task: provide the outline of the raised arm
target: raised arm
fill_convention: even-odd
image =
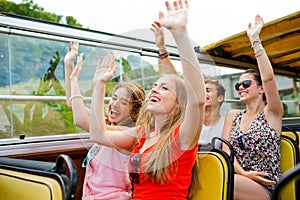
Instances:
[[[70,48],[72,49],[67,48],[67,52],[64,59],[65,69],[65,80],[66,100],[67,104],[72,110],[73,114],[73,118],[74,124],[78,127],[79,127],[88,132],[89,130],[89,112],[88,108],[84,105],[83,98],[81,94],[78,81],[78,77],[81,71],[83,54],[81,54],[78,58],[77,55],[78,55],[79,43],[78,41],[71,41],[70,44]],[[74,67],[74,62],[77,57],[77,61],[75,69]]]
[[[83,54],[80,54],[77,59],[77,63],[75,67],[70,76],[71,88],[71,95],[70,99],[72,107],[74,124],[79,127],[88,132],[89,130],[89,125],[90,119],[89,114],[89,110],[84,104],[83,97],[81,94],[78,79],[81,70],[82,64]]]
[[[159,54],[160,65],[162,68],[162,73],[165,74],[177,74],[177,72],[172,62],[171,61],[169,54],[165,45],[164,34],[163,26],[162,26],[160,22],[154,21],[151,28],[150,28],[153,32],[155,36],[155,41],[157,48],[158,46]]]
[[[259,36],[263,27],[264,23],[262,16],[257,15],[255,18],[255,22],[253,25],[249,22],[247,33],[256,58],[258,66],[261,76],[263,87],[266,97],[267,101],[266,114],[267,119],[271,126],[279,133],[281,132],[282,118],[284,110],[280,98],[276,84],[275,77],[272,66],[263,46],[261,40]]]
[[[77,57],[78,53],[79,43],[78,41],[71,41],[70,44],[70,50],[68,46],[66,49],[67,53],[66,53],[64,58],[65,74],[65,82],[66,100],[67,106],[71,108],[72,107],[70,99],[71,95],[71,89],[70,76],[73,71],[74,67],[74,62]]]
[[[90,140],[99,144],[102,145],[115,148],[124,149],[130,151],[136,141],[136,127],[132,128],[129,128],[117,126],[110,128],[106,126],[104,112],[104,99],[106,83],[112,78],[117,68],[114,65],[114,55],[108,55],[104,57],[102,64],[98,61],[96,70],[94,75],[93,82],[94,86],[93,91],[91,106],[90,125]]]
[[[203,119],[204,108],[205,98],[205,88],[203,76],[201,71],[200,66],[190,39],[188,35],[187,27],[188,9],[188,3],[189,2],[185,1],[183,6],[182,0],[174,2],[174,9],[172,9],[168,1],[166,5],[168,13],[166,17],[161,11],[160,14],[160,20],[163,26],[169,30],[170,30],[176,42],[180,57],[184,76],[185,85],[187,90],[188,100],[184,118],[183,122],[180,128],[179,137],[179,145],[181,149],[189,149],[194,147],[198,142],[198,141],[202,127]]]

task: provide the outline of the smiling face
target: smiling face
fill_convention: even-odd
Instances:
[[[113,93],[111,101],[109,102],[108,109],[108,116],[109,122],[115,124],[119,124],[124,121],[130,118],[130,113],[132,109],[131,96],[131,94],[124,88],[121,87],[117,89]]]
[[[148,111],[155,114],[169,114],[175,107],[178,104],[176,98],[176,87],[175,82],[170,79],[166,77],[162,77],[154,84],[148,96],[149,102],[147,108]]]
[[[239,80],[239,83],[241,83],[249,79],[251,82],[250,86],[244,87],[243,84],[240,84],[240,85],[237,91],[239,97],[241,101],[246,102],[257,98],[260,97],[262,98],[264,92],[262,86],[259,86],[254,78],[252,74],[248,73],[244,73],[246,74],[242,74]]]
[[[217,89],[216,85],[215,85],[211,83],[207,83],[205,84],[206,90],[206,95],[205,106],[208,107],[208,106],[217,107],[219,104],[218,98]]]

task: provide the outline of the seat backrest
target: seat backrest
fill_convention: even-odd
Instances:
[[[283,135],[289,137],[295,141],[296,145],[297,145],[299,150],[300,150],[300,146],[299,137],[300,133],[291,128],[287,126],[282,126],[282,131],[281,135]]]
[[[37,200],[42,198],[44,200],[64,200],[64,193],[63,188],[60,181],[55,178],[51,177],[44,176],[40,174],[34,174],[23,172],[18,172],[18,171],[0,168],[0,199],[15,200],[13,199],[32,200]]]
[[[201,199],[227,200],[232,200],[233,198],[234,175],[233,162],[233,154],[231,159],[226,152],[219,149],[212,148],[212,151],[198,151],[197,160],[197,168],[194,168],[200,182],[197,190],[193,191],[190,199],[196,200]]]
[[[77,170],[71,158],[66,155],[59,155],[57,158],[56,163],[49,163],[41,161],[26,160],[10,158],[0,158],[0,199],[12,199],[33,200],[41,199],[58,200],[71,200],[75,199],[76,188],[77,184]],[[67,166],[67,171],[64,165],[65,163]],[[67,177],[66,173],[70,173]]]
[[[286,172],[287,172],[295,167],[299,161],[299,151],[298,146],[295,141],[295,140],[290,137],[286,135],[282,135],[281,140],[281,161],[280,161],[282,173],[284,176]],[[282,190],[282,194],[284,198],[284,199],[291,200],[296,200],[297,187],[298,183],[292,181]]]

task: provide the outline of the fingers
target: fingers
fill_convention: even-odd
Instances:
[[[268,173],[262,172],[256,172],[256,174],[257,176],[266,177],[268,176]]]
[[[78,46],[79,45],[79,41],[75,40],[77,41],[72,41],[70,42],[70,46]]]
[[[187,0],[185,0],[185,8],[188,9],[189,8],[189,4]]]
[[[77,63],[74,70],[71,75],[71,77],[78,77],[81,70],[83,57],[83,53],[81,53],[77,58]]]
[[[263,19],[258,13],[255,18],[255,23],[263,23],[264,20]]]
[[[276,184],[276,183],[277,182],[273,181],[267,179],[264,179],[262,183],[263,185],[270,186]]]
[[[155,20],[153,25],[152,23],[152,25],[158,28],[162,28],[162,26],[160,22],[156,21]]]
[[[152,28],[149,28],[154,32],[156,32],[157,29],[161,29],[162,27],[161,23],[160,23],[156,21],[153,21],[155,22],[151,24],[152,26]]]
[[[171,7],[169,2],[167,0],[165,3],[167,10],[167,12],[172,12],[173,11]]]
[[[99,58],[97,61],[97,68],[101,67],[101,60]]]
[[[83,57],[83,53],[81,53],[77,58],[77,64],[81,66],[82,64]]]
[[[102,67],[109,67],[113,66],[114,62],[114,56],[111,54],[107,54],[109,55],[105,56],[102,62]]]
[[[249,23],[248,25],[248,29],[251,29],[252,27],[252,23]]]
[[[184,8],[181,0],[179,1],[179,5],[180,9],[183,9]]]
[[[174,1],[173,4],[176,12],[178,9],[179,11],[179,7],[177,1]]]
[[[186,8],[187,9],[189,8],[189,4],[187,0],[184,1],[184,5],[185,4],[184,6],[182,0],[178,0],[180,1],[175,1],[174,0],[173,5],[176,12],[177,10]],[[173,10],[169,2],[167,0],[165,3],[167,10],[168,13],[173,11]]]
[[[163,12],[159,12],[159,20],[162,21],[164,20],[164,13]]]

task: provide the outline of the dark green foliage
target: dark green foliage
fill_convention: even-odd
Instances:
[[[23,0],[22,3],[18,4],[8,1],[4,0],[0,0],[0,12],[1,12],[18,15],[36,19],[52,22],[59,23],[62,21],[63,17],[62,15],[58,15],[54,13],[48,12],[45,11],[43,7],[41,7],[37,4],[34,3],[33,0]],[[82,26],[75,18],[71,16],[67,16],[65,22],[69,25],[82,28]]]

